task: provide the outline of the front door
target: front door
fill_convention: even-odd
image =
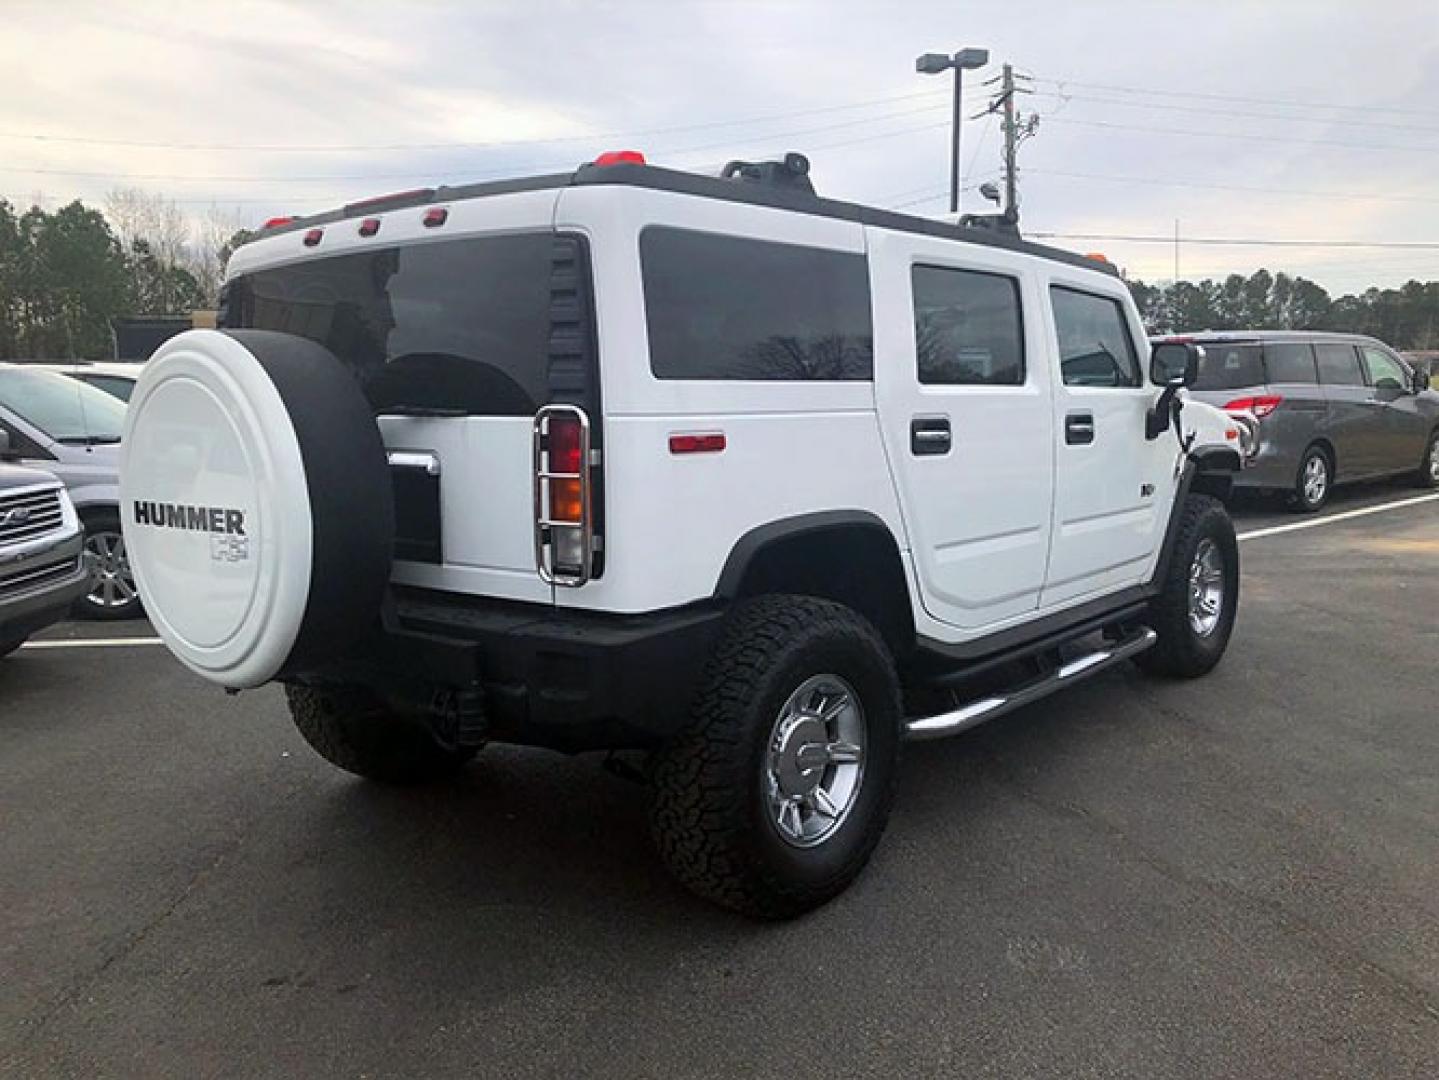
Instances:
[[[1026,616],[1038,606],[1048,551],[1053,465],[1051,390],[1033,282],[1021,259],[1007,252],[870,229],[872,287],[877,310],[895,312],[895,318],[876,319],[876,395],[891,466],[900,487],[904,517],[925,609],[936,619],[965,630],[983,631]]]
[[[1429,417],[1420,411],[1420,400],[1413,391],[1413,377],[1409,370],[1385,350],[1372,346],[1362,346],[1361,351],[1371,392],[1372,408],[1382,415],[1383,429],[1379,440],[1377,467],[1385,471],[1411,470],[1423,461],[1429,438],[1431,422]]]
[[[1051,354],[1055,356],[1054,430],[1057,461],[1055,474],[1054,533],[1041,608],[1065,606],[1141,583],[1148,575],[1167,523],[1181,456],[1177,439],[1171,431],[1147,441],[1145,433],[1147,415],[1159,392],[1146,381],[1139,344],[1146,340],[1123,298],[1124,285],[1116,280],[1112,293],[1090,280],[1070,282],[1057,274],[1048,286],[1045,299],[1052,316]]]

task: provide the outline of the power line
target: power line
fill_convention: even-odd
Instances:
[[[1334,147],[1356,150],[1433,153],[1439,153],[1439,147],[1404,146],[1351,143],[1335,140],[1292,138],[1283,136],[1228,132],[1211,132],[1155,127],[1050,115],[1045,118],[1047,122],[1091,127],[1183,136],[1193,138],[1215,138],[1225,140],[1238,140]]]
[[[1291,108],[1323,109],[1371,113],[1381,110],[1387,112],[1433,117],[1439,116],[1439,110],[1409,108],[1398,106],[1369,104],[1302,102],[1292,100],[1259,98],[1188,91],[1167,90],[1151,87],[1140,87],[1090,83],[1066,79],[1040,78],[1035,81],[1050,85],[1073,86],[1102,91],[1251,104],[1257,104]]]
[[[1374,194],[1367,192],[1346,192],[1220,184],[1146,177],[1125,176],[1032,168],[1028,172],[1041,175],[1146,185],[1168,186],[1253,193],[1280,194],[1290,196],[1348,199],[1360,198],[1381,201],[1395,201],[1439,204],[1439,197]]]
[[[1203,115],[1271,120],[1287,123],[1307,123],[1368,128],[1378,128],[1411,132],[1428,132],[1439,133],[1439,126],[1398,124],[1375,120],[1355,120],[1329,117],[1307,116],[1287,116],[1280,114],[1239,111],[1231,108],[1216,109],[1155,102],[1143,102],[1050,91],[1041,91],[1042,96],[1056,98],[1063,101],[1078,101],[1138,109],[1153,109]]]
[[[1181,243],[1214,246],[1256,246],[1286,248],[1378,249],[1427,251],[1439,249],[1439,241],[1395,241],[1282,239],[1260,238],[1220,238],[1180,236]],[[1176,242],[1173,235],[1135,235],[1100,233],[1079,233],[1027,231],[1027,236],[1048,239],[1086,240],[1165,244],[1170,246]]]
[[[872,107],[906,101],[939,99],[944,93],[931,91],[892,96],[786,112],[676,126],[525,139],[454,142],[367,144],[260,144],[150,141],[62,135],[31,132],[0,132],[0,138],[58,143],[159,150],[224,152],[231,151],[287,153],[426,151],[498,148],[673,134],[755,124]],[[965,98],[981,96],[966,93]]]
[[[358,180],[411,180],[417,178],[445,179],[450,178],[486,179],[492,176],[507,176],[534,170],[567,167],[558,161],[510,166],[501,172],[477,175],[474,170],[423,170],[398,173],[324,174],[292,176],[267,176],[251,174],[199,174],[95,172],[59,169],[0,166],[0,172],[122,180],[160,180],[186,182],[203,181],[279,183],[300,182],[328,182]],[[808,128],[759,136],[759,141],[770,142],[873,123],[879,123],[949,109],[942,104],[878,116],[850,120]],[[734,138],[720,142],[667,150],[671,155],[683,155],[722,149],[739,151]],[[908,129],[864,137],[853,141],[858,142],[905,133],[909,130],[928,130],[931,125],[924,128]],[[842,142],[810,149],[821,149],[850,144]]]

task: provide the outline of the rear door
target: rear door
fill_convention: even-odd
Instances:
[[[876,394],[890,462],[900,487],[903,512],[926,610],[937,619],[967,630],[981,630],[1032,612],[1039,604],[1048,553],[1054,461],[1052,399],[1040,295],[1023,259],[1008,252],[871,229],[869,241],[876,310],[886,314],[876,322]]]
[[[1072,277],[1058,273],[1048,282],[1046,300],[1051,326],[1050,352],[1057,381],[1054,397],[1054,447],[1056,455],[1053,538],[1041,608],[1048,608],[1098,596],[1140,583],[1148,576],[1166,524],[1176,482],[1177,440],[1171,432],[1151,441],[1145,435],[1147,413],[1158,395],[1147,379],[1140,343],[1146,340],[1123,283],[1077,273]]]
[[[1337,454],[1336,479],[1348,480],[1372,474],[1382,468],[1384,429],[1382,409],[1367,385],[1356,347],[1348,342],[1319,341],[1315,346],[1319,374],[1329,410],[1331,439]]]
[[[352,220],[325,228],[321,257],[302,257],[301,234],[284,234],[240,250],[251,255],[228,286],[225,325],[285,331],[317,340],[353,369],[374,409],[391,461],[397,504],[397,582],[530,601],[552,601],[554,591],[536,572],[532,434],[535,412],[559,393],[557,342],[564,341],[565,362],[573,364],[577,288],[588,291],[583,242],[553,231],[554,191],[532,191],[456,201],[439,227],[422,225],[424,207],[390,210],[372,236],[362,237]],[[569,383],[594,376],[571,368],[565,371]]]
[[[1420,411],[1418,396],[1413,393],[1413,377],[1408,367],[1385,350],[1376,346],[1362,346],[1360,350],[1375,409],[1382,415],[1383,429],[1377,448],[1376,467],[1388,471],[1412,470],[1422,461],[1429,440],[1431,420]]]

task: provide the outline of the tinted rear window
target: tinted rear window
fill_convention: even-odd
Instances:
[[[577,241],[546,232],[426,243],[340,255],[252,273],[230,282],[225,326],[274,330],[296,334],[320,343],[354,369],[376,411],[407,408],[491,415],[531,415],[547,401],[552,267],[557,248]]]
[[[1220,342],[1199,342],[1205,354],[1200,362],[1198,378],[1193,388],[1197,390],[1227,390],[1262,385],[1266,382],[1259,345],[1253,344],[1235,344]]]
[[[661,227],[644,229],[640,243],[651,369],[660,379],[849,381],[871,379],[873,363],[872,332],[866,259],[858,254]]]
[[[1270,383],[1315,384],[1318,380],[1313,346],[1307,343],[1272,343],[1265,346],[1265,359]]]
[[[1315,346],[1321,383],[1332,385],[1364,386],[1365,382],[1356,351],[1353,346],[1341,343],[1320,343]]]

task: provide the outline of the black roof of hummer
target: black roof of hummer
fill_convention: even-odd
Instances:
[[[341,209],[293,219],[262,231],[262,235],[272,235],[399,208],[510,193],[592,185],[624,185],[763,206],[1004,249],[1118,276],[1118,270],[1110,263],[1022,239],[1001,231],[956,224],[818,196],[807,190],[704,175],[644,164],[626,162],[606,165],[585,164],[570,172],[423,189],[351,203]]]

